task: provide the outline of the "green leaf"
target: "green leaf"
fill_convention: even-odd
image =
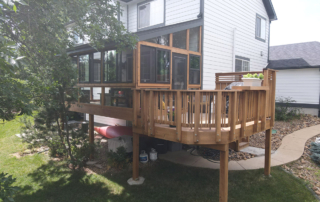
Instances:
[[[15,4],[13,5],[13,9],[16,13],[17,9],[17,8]]]

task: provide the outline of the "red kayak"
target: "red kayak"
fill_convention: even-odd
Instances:
[[[108,126],[104,127],[94,127],[94,130],[103,136],[110,139],[117,137],[124,136],[122,135],[127,135],[132,136],[132,127],[122,126]]]

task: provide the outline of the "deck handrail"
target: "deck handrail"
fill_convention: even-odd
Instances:
[[[154,136],[156,124],[165,125],[175,127],[177,137],[177,141],[181,141],[182,128],[193,131],[194,135],[193,140],[196,144],[199,140],[199,131],[205,129],[211,130],[218,144],[221,140],[221,130],[227,128],[230,130],[229,141],[235,141],[235,129],[240,126],[240,136],[246,138],[246,129],[248,122],[253,123],[253,132],[258,130],[258,124],[261,124],[260,130],[265,129],[266,125],[266,119],[270,118],[273,127],[274,118],[274,99],[275,73],[271,70],[264,70],[265,77],[264,86],[270,87],[252,90],[173,90],[151,89],[133,89],[135,104],[133,111],[134,116],[133,123],[134,127],[141,127],[149,136]],[[226,75],[232,76],[232,72]],[[240,75],[238,72],[234,74]]]

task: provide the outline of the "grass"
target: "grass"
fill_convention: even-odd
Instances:
[[[142,176],[146,178],[145,184],[138,186],[129,186],[126,181],[131,177],[131,171],[125,171],[115,174],[95,175],[97,174],[89,175],[83,172],[72,172],[64,166],[63,162],[52,162],[45,154],[36,154],[32,156],[26,156],[18,159],[9,155],[12,153],[22,151],[27,148],[15,134],[19,133],[19,125],[18,119],[0,125],[0,171],[7,172],[17,178],[16,185],[23,188],[15,198],[15,202],[41,202],[88,201],[92,202],[99,201],[115,202],[120,201],[137,201],[141,202],[148,201],[205,201],[218,201],[219,187],[219,171],[215,170],[187,167],[159,160],[154,166],[146,167],[140,171]],[[272,168],[272,178],[267,178],[263,176],[263,170],[245,171],[229,171],[229,202],[273,201],[292,202],[317,201],[302,182],[278,168]]]

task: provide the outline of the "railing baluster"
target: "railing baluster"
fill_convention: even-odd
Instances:
[[[144,127],[144,131],[146,132],[148,131],[148,127],[149,119],[148,121],[149,111],[149,107],[150,103],[149,100],[149,96],[150,92],[144,91],[144,101],[145,105],[143,105],[144,111],[144,116],[143,114],[144,120],[143,119],[144,125],[143,123]],[[154,117],[153,118],[154,120]]]
[[[259,101],[260,95],[260,91],[257,91],[256,94],[255,111],[256,109],[255,119],[254,128],[254,132],[258,132],[259,118],[260,114],[259,114],[260,112],[259,111],[261,106]]]
[[[169,101],[169,113],[170,111],[169,116],[169,120],[170,124],[173,124],[173,97],[172,92],[170,92],[168,97]]]
[[[182,111],[181,106],[182,108],[182,98],[181,91],[177,91],[176,93],[175,112],[175,118],[176,128],[177,140],[180,141],[182,140],[182,134],[181,127],[182,129],[181,123],[181,119]]]
[[[140,101],[140,98],[136,95],[138,94],[137,90],[133,90],[133,98],[134,102],[133,111],[133,126],[137,127],[137,119],[139,107],[139,103],[138,98]]]
[[[237,91],[236,91],[234,92],[233,92],[232,96],[229,97],[229,113],[230,115],[228,119],[228,122],[230,122],[230,130],[231,136],[230,141],[234,141],[236,140],[235,133],[237,118],[237,104],[238,98]]]
[[[273,127],[274,126],[275,116],[275,96],[276,80],[276,72],[274,71],[272,71],[272,89],[270,89],[271,93],[271,102],[270,100],[271,106],[271,114],[270,127]]]
[[[248,102],[247,104],[248,100],[248,92],[246,91],[243,92],[242,103],[242,116],[241,131],[240,130],[241,137],[245,137],[246,136],[245,133],[247,118],[247,110]]]
[[[216,101],[215,105],[216,103],[215,109],[216,107],[215,118],[215,125],[216,131],[215,129],[216,142],[221,142],[221,112],[222,93],[221,91],[218,91],[216,95]]]
[[[261,101],[262,99],[262,110],[261,114],[262,112],[261,119],[261,130],[265,130],[266,128],[266,124],[267,108],[267,95],[269,94],[269,90],[268,90],[264,92],[263,91],[263,95]]]
[[[144,123],[145,125],[144,121],[146,120],[144,120],[145,116],[144,118],[145,112],[145,103],[146,105],[145,101],[144,96],[145,98],[145,91],[143,90],[140,91],[141,93],[140,97],[141,101],[141,117],[140,121],[141,123],[141,127],[144,128]]]
[[[154,115],[155,109],[156,111],[158,107],[157,102],[154,102],[154,97],[155,99],[154,92],[152,91],[150,91],[149,96],[149,117],[150,123],[149,128],[148,132],[149,131],[148,135],[150,136],[154,136],[155,135],[154,130],[155,126],[155,122],[154,118],[155,119]],[[156,93],[155,92],[156,98],[156,99],[158,98],[158,94]]]
[[[195,109],[194,126],[194,141],[196,144],[199,140],[198,137],[199,133],[198,135],[199,128],[200,114],[200,93],[201,92],[197,91],[195,93]]]

